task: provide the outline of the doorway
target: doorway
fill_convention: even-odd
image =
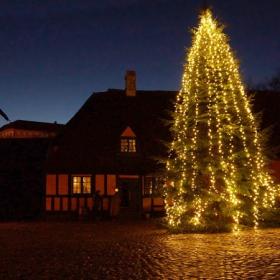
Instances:
[[[119,193],[120,201],[120,210],[121,214],[127,213],[136,214],[140,214],[141,212],[142,197],[141,194],[141,186],[140,181],[138,178],[134,179],[128,178],[120,178],[118,182]]]

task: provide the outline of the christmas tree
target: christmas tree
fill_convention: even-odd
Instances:
[[[192,46],[188,51],[182,79],[182,86],[177,96],[174,115],[174,122],[172,127],[173,139],[167,164],[168,177],[166,203],[167,218],[169,226],[173,229],[193,231],[237,230],[243,225],[257,227],[265,218],[266,213],[273,208],[277,192],[277,188],[266,168],[266,159],[263,153],[263,143],[257,120],[252,113],[250,101],[246,94],[240,75],[238,64],[229,45],[227,37],[223,32],[223,27],[214,19],[211,11],[208,9],[201,12],[199,26],[193,32]]]

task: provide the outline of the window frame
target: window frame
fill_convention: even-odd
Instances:
[[[164,184],[164,178],[160,176],[145,176],[144,179],[143,197],[147,197],[152,198],[162,197],[163,193],[162,192]]]
[[[92,193],[92,175],[72,175],[71,178],[71,194],[74,195],[91,195]],[[80,191],[78,192],[74,192],[74,178],[79,178],[78,186]],[[85,191],[85,190],[89,190],[90,191]],[[88,180],[83,180],[86,179]]]
[[[120,138],[120,152],[123,154],[133,154],[137,153],[137,142],[136,137],[132,137],[122,136]],[[127,150],[123,150],[123,146],[126,146]],[[124,141],[126,141],[126,145],[122,145],[124,144]]]
[[[143,197],[152,197],[153,193],[153,189],[154,181],[153,183],[154,178],[151,176],[146,176],[144,179],[144,186],[143,193]]]

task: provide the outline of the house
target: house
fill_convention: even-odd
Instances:
[[[41,215],[44,196],[45,170],[45,164],[47,152],[52,140],[55,136],[62,129],[63,125],[19,120],[10,123],[0,128],[0,220],[20,219],[33,218]]]
[[[171,138],[167,120],[170,119],[170,112],[173,111],[176,91],[145,91],[136,89],[136,72],[128,71],[125,78],[125,89],[109,89],[104,92],[93,93],[81,108],[65,126],[64,130],[54,141],[52,146],[49,150],[46,166],[46,182],[45,209],[47,213],[80,213],[86,210],[90,211],[94,208],[96,191],[102,196],[102,210],[111,215],[131,215],[138,216],[148,213],[156,214],[164,211],[164,202],[160,193],[163,183],[163,176],[164,166],[159,159],[167,157],[167,149],[165,143],[169,142]],[[256,110],[263,109],[264,118],[263,127],[276,122],[272,139],[273,144],[280,142],[280,119],[278,113],[280,109],[280,96],[274,93],[265,93],[258,92],[255,97],[254,106]],[[120,203],[120,209],[115,210],[116,198]]]
[[[34,121],[20,120],[16,120],[16,121],[8,123],[8,124],[1,127],[0,130],[0,139],[9,139],[14,138],[21,139],[28,138],[32,139],[37,138],[54,138],[64,125],[54,123],[38,122]]]
[[[166,148],[163,142],[169,140],[169,133],[164,120],[169,118],[169,110],[173,109],[172,101],[175,97],[176,92],[164,91],[144,91],[136,90],[136,75],[134,71],[128,71],[126,77],[126,90],[109,89],[105,92],[93,93],[82,107],[66,125],[64,131],[55,141],[49,153],[47,163],[46,192],[46,212],[76,212],[83,208],[92,209],[94,202],[94,193],[99,191],[102,198],[102,207],[104,211],[112,211],[113,199],[117,191],[120,200],[121,212],[139,215],[144,212],[154,213],[164,211],[163,201],[158,192],[162,184],[161,172],[164,167],[158,160],[166,154]]]

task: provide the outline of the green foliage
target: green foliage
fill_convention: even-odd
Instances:
[[[177,231],[191,231],[205,232],[226,231],[239,228],[243,226],[256,226],[261,222],[271,220],[268,213],[271,213],[278,188],[273,182],[266,168],[266,158],[263,154],[267,136],[259,131],[259,116],[253,116],[251,108],[251,99],[247,97],[239,73],[238,64],[228,44],[228,40],[218,23],[214,20],[211,12],[207,10],[201,15],[201,19],[198,29],[194,31],[193,45],[188,52],[182,82],[182,88],[178,95],[173,115],[174,121],[171,130],[173,134],[173,141],[170,147],[170,156],[167,163],[168,185],[166,189],[168,222],[171,229]]]

